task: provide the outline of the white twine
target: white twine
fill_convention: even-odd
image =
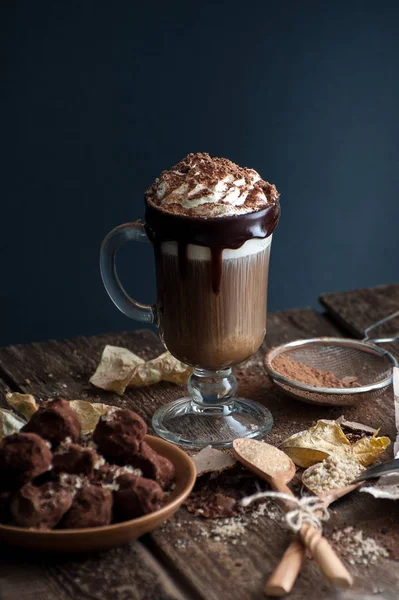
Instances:
[[[327,521],[329,518],[329,511],[323,503],[321,499],[315,496],[306,496],[299,498],[285,493],[270,491],[266,491],[257,493],[242,499],[240,504],[244,507],[257,500],[265,498],[273,498],[287,500],[296,506],[287,512],[285,516],[286,523],[289,529],[296,533],[300,531],[305,524],[311,525],[321,531],[322,529],[322,521]]]

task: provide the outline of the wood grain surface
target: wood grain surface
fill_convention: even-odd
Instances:
[[[374,323],[399,310],[399,284],[392,284],[380,286],[373,288],[334,293],[324,294],[320,296],[320,301],[336,321],[355,337],[363,338],[365,329]],[[377,329],[373,333],[373,335],[379,335],[399,334],[399,316],[393,320]]]
[[[90,598],[98,600],[165,599],[221,600],[228,597],[234,600],[264,599],[263,584],[285,550],[291,537],[280,521],[261,517],[252,521],[248,516],[245,534],[235,543],[231,540],[215,540],[208,536],[216,521],[195,517],[182,508],[170,522],[137,542],[96,556],[34,556],[14,550],[3,551],[0,569],[0,600],[34,599],[45,600]],[[184,389],[164,383],[152,387],[129,391],[122,397],[93,388],[87,381],[95,369],[105,343],[124,346],[146,358],[151,358],[161,352],[163,345],[151,331],[139,331],[0,348],[0,393],[8,390],[32,393],[38,399],[44,400],[55,395],[61,395],[68,399],[86,399],[131,408],[143,416],[148,422],[157,407],[184,394]],[[268,438],[269,443],[277,444],[290,434],[310,426],[319,418],[338,418],[344,409],[305,405],[287,397],[270,382],[263,369],[263,359],[266,348],[294,339],[325,335],[342,335],[343,331],[328,317],[311,310],[293,310],[269,315],[267,338],[261,350],[237,369],[240,394],[266,404],[273,413],[275,425]],[[355,578],[355,587],[350,596],[341,595],[322,579],[314,562],[307,560],[290,598],[297,600],[307,598],[365,598],[367,593],[384,600],[396,599],[399,594],[399,565],[390,559],[382,559],[377,565],[349,566]],[[335,529],[351,524],[376,537],[390,549],[397,541],[398,527],[393,516],[393,503],[377,500],[368,495],[357,492],[335,505],[330,521],[325,528],[327,537]],[[371,403],[346,409],[345,417],[382,427],[382,433],[394,436],[392,392],[387,392],[383,397]],[[347,304],[340,323],[353,328],[361,326],[358,321],[354,324]],[[364,320],[369,316],[364,306]],[[352,296],[351,307],[357,300]],[[324,305],[330,300],[323,297]]]

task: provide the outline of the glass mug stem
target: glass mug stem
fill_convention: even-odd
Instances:
[[[220,406],[222,408],[226,405],[230,404],[237,391],[237,381],[230,368],[222,370],[212,371],[203,369],[195,368],[188,382],[188,390],[195,404],[194,409],[203,410],[212,407]]]
[[[268,409],[256,402],[236,397],[237,381],[230,367],[224,367],[223,361],[229,359],[227,364],[236,364],[256,351],[264,335],[266,305],[254,313],[261,315],[253,327],[255,337],[245,333],[247,346],[242,348],[242,344],[231,340],[231,323],[220,313],[220,323],[229,328],[220,337],[217,354],[202,347],[198,327],[204,329],[203,317],[211,311],[214,301],[194,308],[191,314],[200,315],[198,324],[188,323],[180,316],[165,323],[164,304],[158,300],[160,311],[158,315],[157,305],[142,304],[131,297],[126,291],[118,276],[116,266],[117,249],[126,242],[148,242],[144,224],[138,221],[115,227],[106,237],[101,247],[100,266],[103,283],[110,297],[119,310],[129,317],[140,322],[153,323],[159,328],[161,337],[165,344],[179,360],[195,365],[188,383],[189,396],[162,406],[155,413],[152,420],[153,430],[165,439],[189,447],[204,447],[210,445],[217,447],[230,447],[237,437],[261,438],[271,430],[273,419]],[[168,311],[183,310],[193,297],[197,301],[201,296],[196,294],[199,283],[193,272],[189,284],[173,279],[176,275],[173,265],[175,261],[172,253],[163,264],[162,280],[166,278],[171,288],[167,306]],[[224,293],[223,300],[234,314],[235,328],[244,335],[245,326],[239,316],[245,313],[238,312],[230,293]],[[264,294],[266,294],[269,253],[268,249],[259,254],[259,266],[265,286]],[[182,287],[177,293],[178,285],[185,286],[184,293]],[[167,324],[168,328],[167,337],[164,330]],[[180,299],[181,307],[175,303]],[[201,286],[208,286],[201,280]],[[252,281],[259,280],[253,275]],[[271,236],[268,241],[269,248]]]

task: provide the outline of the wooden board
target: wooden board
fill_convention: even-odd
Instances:
[[[393,284],[380,286],[373,288],[325,294],[320,297],[320,301],[334,319],[346,329],[351,334],[356,337],[363,338],[365,329],[374,323],[399,310],[399,284]],[[399,334],[399,316],[389,323],[372,332],[379,335],[394,334]]]
[[[82,600],[86,599],[99,600],[140,600],[144,598],[156,598],[162,600],[182,600],[188,597],[178,587],[161,565],[141,542],[136,542],[127,546],[92,556],[73,556],[61,557],[53,555],[34,555],[16,550],[7,549],[7,553],[2,552],[2,558],[0,568],[0,600]]]
[[[0,571],[0,597],[5,600],[21,599],[24,577],[26,584],[26,598],[30,594],[46,600],[65,597],[86,598],[183,598],[218,600],[229,596],[232,600],[263,599],[263,583],[288,545],[290,536],[281,523],[264,517],[246,523],[246,532],[238,541],[216,541],[207,537],[216,523],[195,517],[182,508],[171,522],[141,541],[95,557],[76,557],[65,560],[41,558],[37,563],[32,557],[11,553]],[[122,398],[90,387],[88,381],[96,366],[105,344],[122,345],[146,358],[156,355],[163,349],[159,341],[150,331],[144,331],[19,346],[12,346],[0,349],[0,375],[13,390],[28,392],[42,399],[60,394],[69,399],[83,398],[131,408],[149,420],[157,407],[182,395],[185,390],[168,384],[159,384],[154,387],[128,391]],[[240,394],[265,403],[271,410],[276,421],[268,441],[276,444],[289,435],[312,424],[317,418],[337,418],[343,410],[310,406],[286,397],[270,383],[263,369],[263,358],[266,347],[292,340],[320,335],[340,335],[340,331],[331,321],[311,310],[297,310],[269,315],[267,339],[261,351],[237,370]],[[383,515],[388,506],[365,495],[357,494],[337,504],[329,529],[351,522],[361,513],[363,520],[374,518],[381,529],[385,524]],[[399,589],[396,569],[391,561],[385,560],[375,566],[355,569],[356,587],[362,599],[365,590],[375,589],[374,581],[384,581],[386,599],[395,598]],[[322,594],[326,598],[336,598],[336,592],[322,579],[313,561],[307,561],[291,597],[295,600]],[[384,416],[384,431],[393,433],[393,413],[387,401]],[[363,408],[352,407],[344,413],[351,420],[361,420]],[[384,404],[371,407],[370,422],[381,416]]]

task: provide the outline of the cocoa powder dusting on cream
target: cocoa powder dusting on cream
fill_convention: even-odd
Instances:
[[[206,153],[190,153],[184,159],[168,170],[164,170],[154,183],[146,192],[145,197],[148,202],[160,209],[173,214],[182,214],[188,216],[199,216],[203,218],[244,213],[256,211],[276,202],[279,196],[275,186],[263,180],[255,170],[240,166],[225,158],[212,157]]]

